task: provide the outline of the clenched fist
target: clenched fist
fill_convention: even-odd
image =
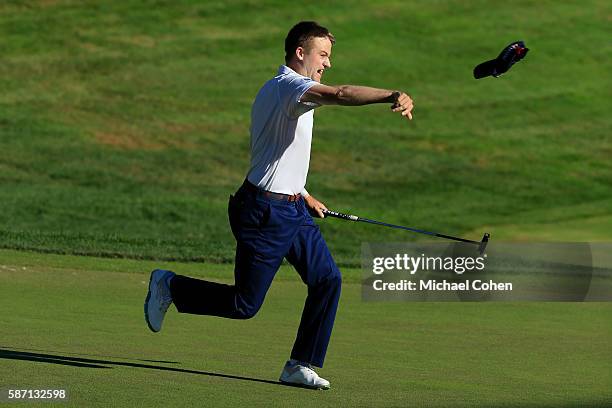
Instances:
[[[406,116],[410,120],[412,120],[412,110],[414,106],[412,98],[403,92],[397,91],[393,93],[394,102],[391,108],[393,112],[401,112],[401,116]]]

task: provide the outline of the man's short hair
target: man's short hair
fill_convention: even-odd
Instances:
[[[285,40],[285,53],[286,51],[285,60],[288,64],[295,53],[295,50],[299,47],[307,48],[307,44],[312,38],[321,37],[327,37],[334,46],[335,42],[335,39],[328,29],[313,21],[302,21],[291,28]]]

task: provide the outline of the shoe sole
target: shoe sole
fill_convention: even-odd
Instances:
[[[158,270],[153,270],[150,275],[150,277],[147,296],[145,300],[144,307],[145,320],[150,330],[155,333],[160,331],[154,329],[151,325],[150,320],[149,322],[148,308],[148,304],[150,300],[151,296],[151,285],[154,273]]]
[[[279,382],[284,385],[293,387],[302,388],[313,390],[320,390],[325,391],[330,389],[331,387],[330,386],[326,387],[320,386],[309,386],[309,385],[293,383],[284,381],[279,379]]]

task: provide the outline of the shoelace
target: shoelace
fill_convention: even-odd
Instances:
[[[169,289],[166,284],[164,279],[160,279],[158,283],[157,288],[160,299],[160,306],[159,310],[163,313],[165,313],[169,307],[172,302],[172,298]]]
[[[314,375],[315,380],[317,377],[318,379],[318,374],[312,369],[310,365],[306,366],[303,366],[307,371],[310,374]]]

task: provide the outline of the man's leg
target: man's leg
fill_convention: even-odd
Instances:
[[[235,197],[231,198],[228,211],[232,230],[237,241],[235,264],[235,285],[228,285],[177,275],[171,280],[170,287],[172,298],[179,312],[185,313],[217,316],[238,319],[246,319],[254,316],[262,304],[268,289],[280,265],[288,250],[301,222],[301,217],[295,207],[284,206],[284,212],[271,210],[274,204],[258,198],[254,195],[240,190]]]
[[[300,325],[291,355],[292,359],[308,363],[318,367],[322,367],[333,326],[341,290],[341,275],[330,253],[318,227],[309,215],[307,215],[293,242],[287,258],[290,263],[294,266],[308,287],[308,293],[303,311]]]
[[[181,313],[208,315],[237,319],[247,319],[253,317],[257,312],[262,304],[268,289],[283,259],[282,254],[273,258],[262,258],[254,248],[239,242],[236,249],[235,280],[235,285],[229,285],[177,275],[172,280],[170,285],[173,301],[177,309]]]

